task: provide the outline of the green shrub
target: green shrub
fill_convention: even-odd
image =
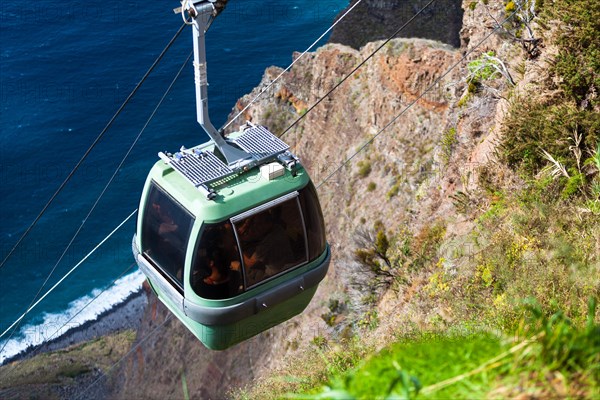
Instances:
[[[297,395],[292,398],[329,399],[408,399],[421,398],[420,393],[426,385],[432,385],[471,370],[496,355],[502,348],[497,338],[483,334],[460,337],[452,337],[439,334],[421,334],[418,338],[406,338],[392,344],[362,362],[351,370],[329,375],[328,384],[309,395]],[[485,370],[485,373],[472,377],[467,380],[435,390],[431,390],[426,398],[485,398],[488,377],[495,377],[499,373]]]
[[[438,222],[433,225],[425,225],[422,229],[410,243],[411,247],[409,253],[413,255],[410,265],[411,269],[417,270],[425,266],[429,262],[434,261],[434,259],[446,233],[446,227],[442,222]]]
[[[513,98],[511,108],[505,121],[501,146],[504,159],[511,166],[521,168],[530,177],[536,175],[545,163],[538,149],[543,149],[565,165],[567,170],[574,168],[580,169],[579,161],[574,152],[595,148],[600,139],[600,114],[596,111],[600,104],[600,37],[600,2],[593,0],[561,0],[554,3],[536,1],[536,11],[544,17],[539,20],[551,21],[556,20],[567,26],[557,30],[554,42],[558,47],[558,52],[550,69],[551,76],[558,84],[561,92],[543,84],[536,88],[537,92],[552,91],[552,95],[541,101],[536,100],[534,96]],[[578,176],[567,182],[567,189],[561,196],[569,198],[584,182]],[[581,137],[580,141],[573,150],[575,137]],[[511,6],[512,1],[506,5],[507,11]]]
[[[577,193],[584,185],[585,179],[583,174],[576,171],[576,170],[572,171],[572,175],[568,178],[564,188],[561,193],[561,198],[567,199]]]
[[[598,93],[600,92],[600,34],[600,2],[593,0],[561,0],[557,5],[543,5],[544,14],[550,19],[557,19],[568,25],[568,29],[560,29],[558,35],[559,52],[554,63],[553,71],[559,78],[559,85],[570,100],[574,100],[585,108],[591,110],[600,105]]]
[[[469,72],[469,76],[471,77],[470,82],[479,82],[494,78],[494,77],[500,73],[494,67],[494,66],[486,56],[493,57],[495,56],[495,52],[492,51],[485,53],[480,57],[472,61],[467,64],[467,68]]]
[[[372,309],[363,315],[361,319],[357,323],[359,327],[364,329],[373,330],[379,325],[379,318],[378,314],[377,309]]]
[[[354,257],[356,261],[370,269],[376,275],[388,276],[393,276],[391,269],[392,265],[389,252],[390,248],[390,241],[385,231],[385,228],[380,221],[375,221],[373,230],[358,230],[355,234],[355,242],[357,247],[354,251]]]
[[[386,194],[386,195],[387,200],[391,200],[390,199],[398,194],[400,190],[400,182],[398,182],[398,178],[396,178],[395,181],[396,181],[388,191]]]
[[[474,79],[468,82],[468,86],[467,90],[468,94],[474,94],[478,92],[481,86],[480,82]]]
[[[442,154],[441,155],[442,159],[444,163],[448,163],[451,156],[454,145],[458,143],[457,136],[456,128],[452,127],[447,132],[443,134],[440,145]]]
[[[346,307],[345,303],[337,299],[330,299],[328,305],[329,312],[321,315],[321,319],[329,326],[332,327],[336,325],[338,321],[338,317],[346,311]]]
[[[522,168],[530,176],[536,175],[547,163],[539,149],[543,149],[565,165],[568,169],[577,167],[571,148],[573,144],[573,135],[575,131],[582,137],[579,149],[593,148],[600,139],[600,114],[586,110],[580,110],[571,104],[547,105],[530,99],[516,98],[512,102],[511,107],[503,126],[503,136],[500,144],[501,156],[506,163],[510,166]]]
[[[365,178],[366,177],[371,173],[372,169],[372,168],[371,164],[369,160],[364,160],[357,163],[358,169],[358,174],[361,178]]]

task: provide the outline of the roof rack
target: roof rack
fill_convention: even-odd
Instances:
[[[255,125],[250,125],[250,128],[244,130],[242,135],[231,141],[237,145],[252,156],[255,160],[259,161],[272,157],[289,150],[289,146],[263,126]]]
[[[217,195],[208,185],[223,178],[249,170],[256,165],[261,165],[273,161],[278,161],[291,170],[299,160],[289,152],[289,146],[272,133],[265,127],[248,123],[240,136],[230,141],[252,156],[252,160],[245,162],[237,162],[231,165],[227,165],[212,152],[200,148],[201,146],[189,149],[182,148],[174,154],[163,152],[158,153],[160,158],[206,195],[208,199],[212,199]]]

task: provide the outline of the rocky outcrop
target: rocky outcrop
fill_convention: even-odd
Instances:
[[[329,237],[340,249],[350,246],[354,227],[360,225],[361,218],[371,221],[384,218],[381,201],[394,185],[400,185],[397,195],[386,201],[394,212],[394,221],[404,220],[397,212],[407,213],[410,208],[402,194],[418,185],[420,173],[430,165],[434,149],[445,126],[451,98],[455,97],[452,73],[435,83],[451,64],[457,61],[460,54],[449,46],[436,42],[418,39],[396,39],[389,43],[358,71],[342,84],[321,103],[304,116],[301,121],[283,136],[308,169],[317,186],[350,157],[356,158],[320,187],[320,196],[330,229]],[[256,123],[267,125],[275,134],[280,134],[307,110],[305,105],[311,105],[330,90],[360,62],[376,49],[382,42],[372,42],[359,51],[346,46],[331,43],[302,59],[245,112],[245,117]],[[268,69],[260,85],[251,93],[240,100],[238,107],[244,107],[282,71],[278,67]],[[357,162],[369,163],[371,171],[366,177],[358,172]],[[364,151],[354,154],[364,143],[382,132]],[[363,189],[373,182],[375,189],[369,192]],[[397,116],[394,125],[380,131]]]
[[[429,0],[404,1],[400,0],[364,0],[359,4],[333,29],[329,42],[344,44],[357,49],[370,42],[387,38],[406,23],[420,10],[425,8],[420,15],[404,27],[397,37],[430,39],[442,42],[457,48],[461,45],[459,34],[462,24],[463,11],[460,0],[436,0],[428,6]],[[358,0],[353,0],[349,6],[353,6]],[[345,13],[345,9],[339,14],[338,18]]]
[[[231,390],[251,383],[258,373],[259,367],[268,364],[270,354],[271,342],[269,333],[260,335],[228,350],[217,352],[206,349],[166,308],[147,287],[149,303],[144,315],[142,327],[138,331],[138,339],[143,338],[147,339],[120,366],[118,373],[111,376],[113,390],[107,397],[113,399],[169,399],[184,398],[184,390],[189,393],[191,399],[225,399]]]

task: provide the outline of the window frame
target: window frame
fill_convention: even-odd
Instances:
[[[211,298],[204,296],[196,290],[196,288],[192,280],[192,276],[195,272],[198,261],[199,254],[199,250],[201,247],[201,243],[205,238],[205,234],[208,227],[212,227],[223,224],[231,220],[228,218],[218,222],[212,222],[210,223],[203,221],[198,233],[193,244],[194,248],[191,260],[191,263],[189,273],[186,278],[186,283],[193,293],[200,298],[208,300],[225,300],[233,298],[242,294],[245,292],[245,276],[243,270],[241,258],[242,256],[237,239],[235,235],[235,230],[232,225],[233,236],[237,250],[238,257],[240,265],[240,273],[242,277],[243,285],[243,290],[231,296],[222,298]]]

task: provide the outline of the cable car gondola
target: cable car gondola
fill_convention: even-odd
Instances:
[[[192,21],[194,37],[194,62],[198,121],[211,138],[209,142],[174,153],[159,152],[160,160],[151,168],[142,193],[137,224],[137,232],[133,239],[133,250],[136,261],[156,295],[184,325],[208,348],[218,350],[227,348],[251,337],[302,312],[312,298],[329,265],[330,251],[325,236],[324,222],[315,188],[305,170],[286,144],[262,126],[248,123],[225,139],[214,127],[208,117],[206,67],[204,36],[209,25],[225,5],[226,1],[195,0],[182,2],[182,14],[187,12]]]

